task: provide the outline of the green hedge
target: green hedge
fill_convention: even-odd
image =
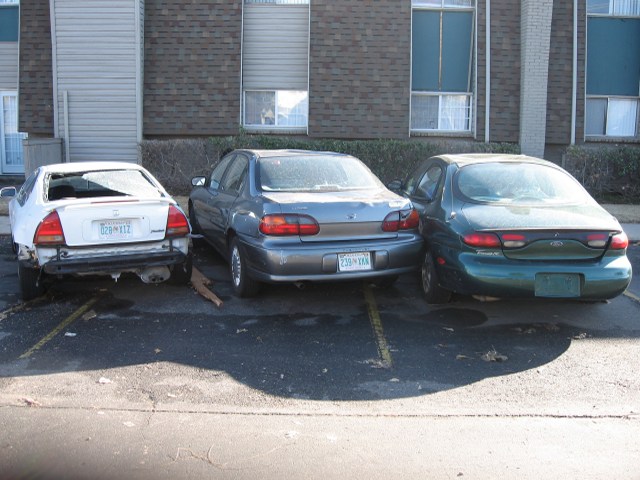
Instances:
[[[414,167],[419,160],[438,154],[449,153],[476,152],[519,153],[518,145],[503,143],[482,143],[470,141],[430,141],[425,139],[407,140],[390,140],[384,139],[370,140],[313,139],[267,135],[255,135],[241,134],[236,136],[199,139],[147,140],[140,143],[142,164],[151,171],[172,194],[186,194],[191,188],[190,179],[194,176],[208,173],[221,157],[230,150],[238,148],[271,149],[295,149],[331,151],[349,154],[361,159],[385,183],[398,179],[403,179]]]
[[[564,159],[564,167],[598,200],[604,202],[621,203],[625,202],[634,203],[640,203],[640,146],[627,146],[613,145],[596,147],[588,146],[572,146],[567,149]]]

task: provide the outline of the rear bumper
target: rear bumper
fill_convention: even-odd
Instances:
[[[151,267],[176,265],[184,262],[186,258],[185,254],[177,249],[171,252],[163,252],[146,254],[120,255],[75,258],[49,261],[43,267],[45,273],[55,275],[78,274],[104,274],[129,271],[135,271]]]
[[[308,281],[329,281],[352,280],[396,275],[418,270],[420,258],[423,247],[423,240],[419,235],[406,234],[393,240],[362,242],[338,242],[329,244],[311,243],[283,244],[262,244],[252,239],[241,241],[241,247],[245,252],[251,277],[257,280],[270,283]],[[338,255],[344,253],[359,253],[369,251],[371,260],[371,269],[362,271],[340,272],[338,268]]]
[[[567,262],[563,263],[541,262],[514,262],[501,257],[484,257],[475,254],[463,253],[456,258],[448,259],[444,266],[438,265],[438,271],[443,287],[455,292],[466,295],[483,295],[497,297],[536,297],[536,274],[577,274],[580,279],[580,290],[578,299],[610,299],[622,294],[630,283],[632,275],[632,268],[627,256],[605,257],[596,262]]]
[[[110,274],[122,272],[138,272],[149,267],[170,267],[184,262],[189,252],[189,239],[185,237],[158,242],[85,247],[37,247],[34,251],[21,247],[18,257],[22,265],[34,268],[41,268],[45,273],[53,275],[84,274]]]

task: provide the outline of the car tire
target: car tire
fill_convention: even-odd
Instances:
[[[239,297],[247,298],[256,295],[260,288],[260,283],[250,277],[248,273],[245,257],[237,237],[234,237],[231,241],[229,253],[229,261],[232,284],[235,292]]]
[[[443,288],[439,284],[439,279],[434,260],[430,251],[425,252],[421,268],[421,285],[427,303],[432,304],[443,304],[449,302],[451,296],[451,292]]]
[[[185,259],[182,263],[174,265],[169,279],[169,283],[175,285],[187,285],[191,281],[193,260],[193,255],[190,250]]]
[[[44,273],[41,274],[41,269],[31,268],[18,263],[18,273],[20,289],[23,301],[27,301],[32,300],[41,296],[47,291],[44,285]]]
[[[202,236],[203,232],[199,224],[195,214],[193,205],[191,201],[189,201],[188,206],[188,212],[189,222],[191,226],[191,232],[193,236],[192,239],[193,243],[197,245],[204,244],[204,240]]]

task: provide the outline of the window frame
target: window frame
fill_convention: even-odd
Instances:
[[[440,5],[428,5],[429,1],[412,0],[411,41],[411,58],[409,132],[410,136],[430,135],[461,136],[473,136],[476,125],[474,114],[477,96],[477,0],[469,0],[469,5],[445,5],[449,0],[440,0]],[[413,60],[414,15],[415,11],[433,11],[440,12],[440,22],[439,66],[440,70],[438,73],[441,84],[443,49],[442,19],[445,12],[470,12],[472,16],[471,21],[468,81],[469,91],[448,91],[414,90],[413,85],[414,81]],[[437,128],[414,127],[415,99],[421,97],[438,97]],[[444,106],[446,97],[455,97],[457,96],[466,96],[467,100],[465,105],[466,113],[462,120],[466,126],[462,129],[446,129],[442,127],[447,117],[445,114],[446,110]]]
[[[584,141],[637,141],[640,137],[640,74],[638,80],[639,85],[637,95],[633,96],[599,93],[590,94],[587,89],[589,84],[588,77],[589,70],[588,63],[588,59],[589,55],[587,50],[585,57],[584,110]],[[634,126],[635,130],[633,134],[629,135],[616,135],[608,133],[609,123],[609,119],[611,115],[611,103],[616,100],[635,100],[635,105],[636,117]],[[594,18],[625,19],[634,19],[640,21],[640,11],[636,14],[613,13],[616,0],[609,0],[609,7],[607,13],[601,12],[590,12],[590,8],[589,1],[587,0],[585,8],[586,9],[585,28],[587,40],[585,43],[585,49],[588,50],[589,24],[589,19]],[[587,127],[588,119],[589,101],[606,101],[606,105],[604,109],[604,118],[600,119],[603,127],[604,133],[588,133]],[[640,0],[635,0],[639,3],[635,8],[640,8]]]

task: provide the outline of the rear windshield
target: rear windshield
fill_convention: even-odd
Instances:
[[[77,172],[61,174],[52,174],[49,179],[47,194],[49,201],[65,198],[78,198],[112,196],[136,196],[148,198],[158,198],[164,196],[140,170],[105,170],[103,171]]]
[[[579,183],[568,174],[560,170],[543,165],[523,163],[488,163],[469,165],[461,168],[455,178],[456,189],[463,197],[479,203],[538,204],[576,204],[594,201]]]
[[[260,189],[264,191],[340,191],[344,190],[381,188],[382,184],[374,174],[360,161],[354,157],[334,156],[311,156],[297,155],[288,157],[260,158],[258,162],[258,173]]]

